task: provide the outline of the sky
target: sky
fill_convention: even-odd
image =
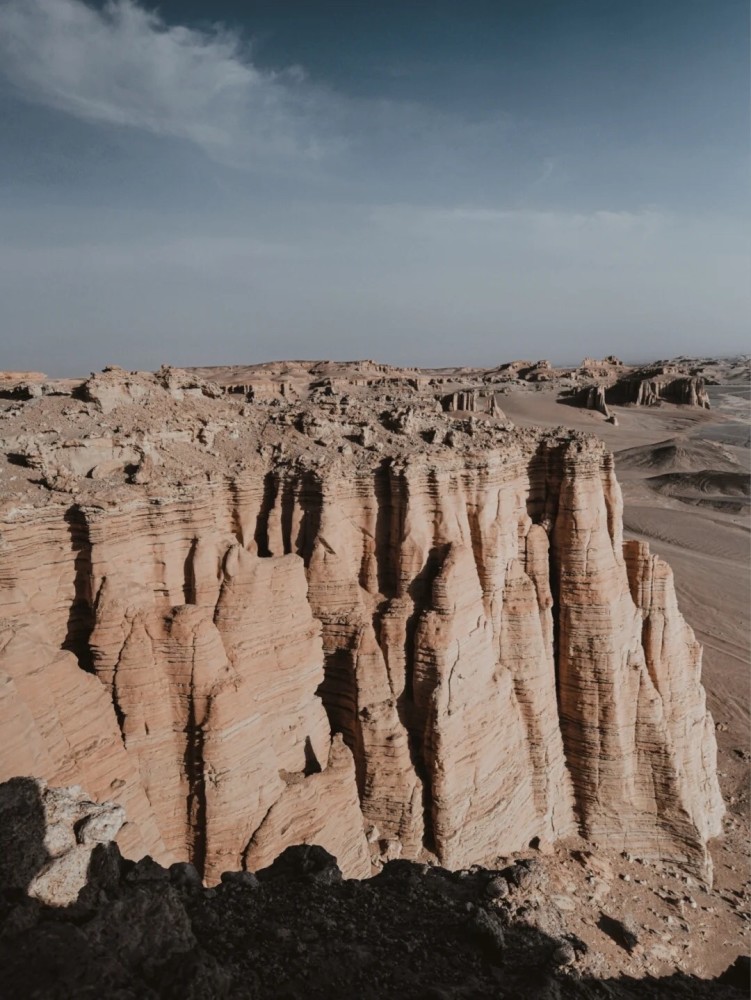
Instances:
[[[750,349],[751,225],[749,206],[749,12],[746,0],[166,0],[157,5],[133,0],[0,0],[0,368],[75,375],[111,364],[142,370],[171,365],[245,364],[284,358],[366,358],[419,366],[493,365],[519,357],[564,363],[614,353],[631,362],[680,354],[731,354]]]

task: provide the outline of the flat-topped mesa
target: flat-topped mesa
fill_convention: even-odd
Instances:
[[[677,608],[669,570],[643,546],[622,542],[620,494],[609,455],[596,440],[577,433],[513,429],[505,422],[444,414],[434,396],[352,398],[317,389],[306,404],[256,404],[213,392],[211,384],[162,373],[157,376],[108,376],[88,390],[91,401],[64,418],[62,401],[44,397],[25,404],[59,416],[66,437],[45,436],[42,456],[14,438],[6,449],[26,456],[33,477],[40,461],[59,470],[51,489],[30,478],[28,503],[6,507],[0,522],[0,779],[30,773],[54,785],[79,783],[98,799],[122,803],[129,819],[117,837],[125,853],[192,860],[210,883],[225,870],[263,865],[291,843],[319,843],[334,854],[346,875],[361,876],[383,858],[433,856],[450,868],[491,861],[539,838],[551,841],[577,833],[644,857],[670,858],[707,880],[712,876],[705,842],[720,831],[722,806],[716,778],[714,734],[700,682],[700,650]],[[148,477],[116,462],[92,477],[77,451],[95,435],[117,447],[135,440],[151,463]]]

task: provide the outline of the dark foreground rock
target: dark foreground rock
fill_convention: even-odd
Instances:
[[[49,907],[18,889],[4,889],[0,901],[0,964],[3,996],[45,998],[223,998],[366,998],[434,998],[552,998],[729,998],[744,996],[737,973],[712,982],[681,974],[665,979],[595,979],[576,968],[585,946],[574,936],[547,934],[528,922],[513,901],[520,870],[452,872],[403,861],[390,862],[376,878],[344,881],[334,859],[318,847],[290,848],[267,870],[224,879],[216,888],[205,889],[182,864],[165,871],[154,863],[124,861],[111,845],[98,847],[99,856],[77,901],[66,907]],[[502,881],[510,890],[496,894]]]

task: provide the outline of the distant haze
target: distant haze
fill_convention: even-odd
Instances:
[[[748,5],[746,0],[463,0],[384,0],[376,4],[330,0],[163,0],[156,9],[130,0],[0,0],[0,367],[76,375],[112,362],[131,368],[259,362],[276,358],[363,358],[423,366],[491,365],[520,356],[564,362],[611,353],[633,360],[677,354],[732,354],[747,349],[751,302],[748,183]]]

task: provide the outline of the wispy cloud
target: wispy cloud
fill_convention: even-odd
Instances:
[[[453,207],[400,205],[376,206],[370,213],[371,222],[384,229],[405,228],[415,232],[434,232],[462,229],[465,233],[507,235],[518,237],[521,233],[542,238],[556,236],[570,239],[579,234],[587,236],[629,234],[649,236],[670,225],[670,215],[653,208],[646,208],[636,211],[626,211],[602,209],[583,212],[560,210],[509,209],[475,206],[457,206]]]
[[[0,72],[23,98],[93,123],[137,128],[161,136],[191,141],[220,163],[238,166],[330,167],[349,183],[354,176],[364,177],[384,165],[398,171],[418,170],[453,176],[482,162],[497,164],[496,152],[513,126],[509,115],[501,109],[477,118],[443,110],[416,100],[356,96],[326,87],[295,65],[274,72],[256,65],[249,40],[239,32],[218,24],[205,30],[170,24],[136,0],[110,0],[99,9],[82,0],[0,0]]]
[[[247,45],[239,35],[219,25],[207,31],[166,24],[159,15],[130,0],[112,0],[98,10],[79,0],[7,0],[0,8],[0,65],[15,88],[28,99],[93,122],[130,126],[194,142],[218,159],[231,161],[273,157],[319,159],[341,142],[329,128],[334,97],[309,82],[301,69],[293,67],[277,73],[255,67]]]

